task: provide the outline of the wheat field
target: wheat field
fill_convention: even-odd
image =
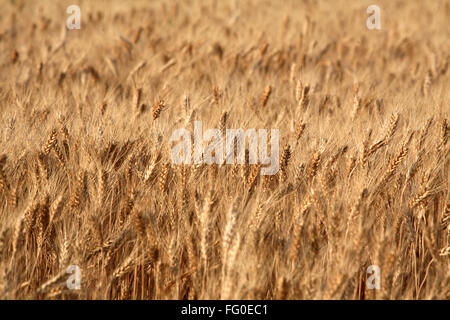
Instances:
[[[0,12],[0,299],[450,299],[450,76],[448,65],[450,57],[450,0],[420,1],[296,1],[292,0],[200,1],[117,1],[11,1],[3,0]],[[252,128],[279,129],[279,172],[272,176],[261,176],[259,164],[173,164],[170,136],[178,127],[192,130],[194,121],[202,121],[205,128]],[[74,3],[81,7],[81,29],[68,31],[66,8]],[[381,7],[381,30],[369,30],[366,25],[368,5]],[[72,289],[67,286],[68,266],[77,266],[81,273],[81,288]],[[380,289],[368,288],[368,266],[379,266]]]

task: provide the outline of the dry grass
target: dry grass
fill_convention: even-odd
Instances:
[[[64,11],[73,1],[25,1],[5,2],[0,12],[0,155],[0,297],[24,299],[246,299],[450,299],[449,86],[449,1],[377,1],[382,10],[382,30],[370,32],[366,27],[368,1],[170,1],[78,1],[82,14],[81,30],[62,32],[68,15]],[[203,128],[278,128],[280,132],[280,171],[275,177],[260,176],[256,165],[173,165],[170,158],[170,134],[179,127],[191,128],[194,120],[203,120]],[[82,290],[67,290],[65,268],[75,264],[82,269]],[[365,283],[369,264],[381,267],[381,290],[367,290]]]

